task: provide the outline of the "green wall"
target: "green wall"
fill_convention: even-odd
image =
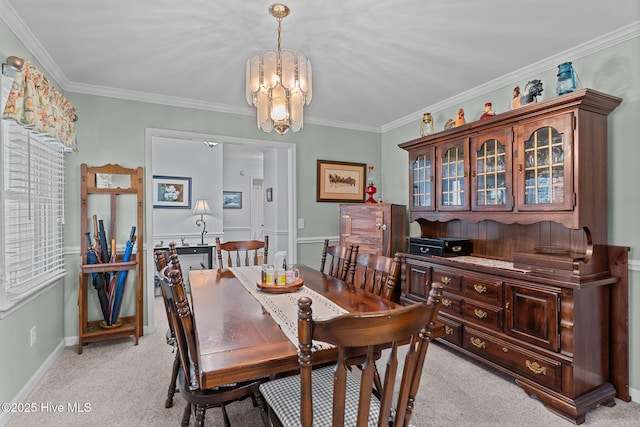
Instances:
[[[145,166],[144,129],[148,127],[187,131],[254,139],[293,142],[297,148],[297,216],[305,219],[306,228],[298,230],[298,238],[306,242],[298,245],[298,262],[316,265],[322,237],[338,235],[338,203],[316,203],[316,159],[327,159],[360,162],[374,165],[379,173],[379,193],[385,202],[407,204],[408,192],[407,155],[396,144],[418,137],[418,123],[411,123],[380,134],[334,128],[306,123],[303,131],[282,136],[258,132],[253,116],[241,116],[71,93],[64,94],[78,107],[78,153],[69,154],[66,159],[66,216],[65,235],[67,277],[61,282],[0,321],[0,401],[11,401],[43,364],[64,339],[77,336],[77,284],[80,244],[79,169],[81,162],[93,165],[117,163],[127,167]],[[634,167],[640,157],[638,139],[640,108],[638,101],[640,92],[638,55],[640,39],[636,38],[577,60],[574,64],[585,86],[624,97],[624,102],[610,117],[609,195],[610,244],[632,246],[630,258],[634,259],[634,249],[640,247],[639,225],[636,219],[640,206],[639,188],[640,168]],[[638,262],[630,275],[630,301],[631,389],[640,390],[640,342],[638,332],[640,301],[640,291],[633,288],[640,280]],[[468,119],[479,116],[485,101],[491,101],[498,112],[505,111],[511,96],[512,83],[503,88],[481,96],[464,104]],[[15,55],[31,59],[42,69],[29,52],[0,19],[0,58]],[[631,72],[623,77],[603,78],[601,70],[615,72],[613,65],[623,63]],[[546,84],[546,96],[552,95],[556,71],[551,69],[539,76]],[[443,111],[432,111],[440,129],[443,122],[457,112],[457,106]],[[38,329],[38,341],[33,348],[29,347],[29,330],[34,323]]]

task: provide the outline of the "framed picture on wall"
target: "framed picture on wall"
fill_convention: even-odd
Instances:
[[[365,178],[366,164],[323,160],[317,160],[317,196],[316,200],[319,202],[365,202]]]
[[[223,191],[223,209],[242,209],[242,192],[238,191]]]
[[[192,177],[160,176],[153,176],[153,208],[166,208],[191,209]]]

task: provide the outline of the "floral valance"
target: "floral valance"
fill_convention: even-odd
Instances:
[[[16,72],[9,96],[2,115],[2,119],[11,119],[23,126],[31,128],[38,132],[45,134],[55,139],[69,149],[76,151],[76,141],[75,120],[77,120],[76,108],[53,87],[45,76],[25,59],[22,69]]]

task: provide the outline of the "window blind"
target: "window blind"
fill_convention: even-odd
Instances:
[[[2,143],[2,193],[0,200],[2,205],[1,218],[1,242],[3,249],[1,260],[0,312],[5,312],[40,290],[52,284],[64,275],[63,238],[64,210],[64,147],[53,139],[27,129],[10,120],[0,120]],[[4,106],[11,79],[2,76],[2,102],[0,106]]]

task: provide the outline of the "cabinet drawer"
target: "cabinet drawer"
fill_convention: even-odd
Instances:
[[[514,346],[510,344],[482,333],[471,328],[465,328],[463,335],[464,339],[462,347],[467,350],[484,358],[492,361],[516,373],[557,391],[561,391],[561,363],[555,360],[550,359],[537,354]]]
[[[461,287],[461,276],[457,274],[454,274],[446,270],[442,270],[437,268],[433,268],[432,277],[432,281],[441,282],[444,286],[444,290],[457,291],[459,292]]]
[[[462,346],[462,324],[451,319],[445,316],[439,316],[438,319],[440,321],[444,324],[444,328],[445,334],[441,338],[446,340],[458,346]]]
[[[459,297],[445,292],[444,291],[441,302],[440,312],[447,313],[459,316],[462,314],[461,307],[462,306]]]
[[[464,294],[481,301],[500,306],[502,306],[503,296],[503,291],[502,282],[489,277],[469,275],[466,274],[462,279],[462,287]]]
[[[465,319],[475,323],[498,331],[502,331],[502,308],[482,304],[467,300],[465,300],[463,306],[463,316]]]

